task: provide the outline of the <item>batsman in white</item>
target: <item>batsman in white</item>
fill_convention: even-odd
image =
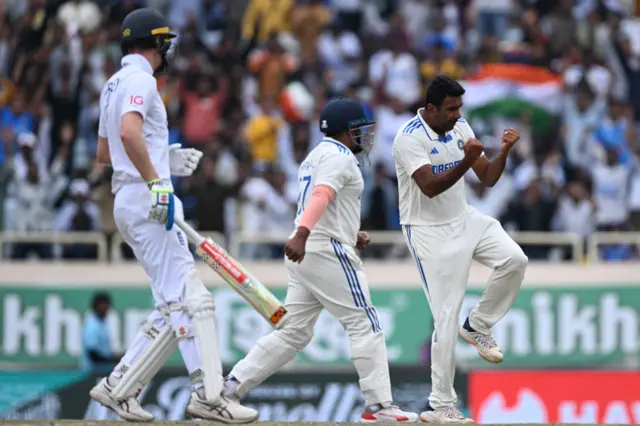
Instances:
[[[355,155],[361,152],[366,155],[371,150],[374,123],[368,119],[361,104],[351,99],[337,99],[328,103],[320,115],[320,130],[327,136],[310,153],[299,168],[299,189],[298,210],[295,222],[296,229],[285,247],[285,262],[289,277],[288,289],[285,304],[290,319],[284,327],[260,338],[245,358],[237,363],[225,381],[224,395],[229,399],[238,400],[293,359],[312,340],[315,323],[324,307],[339,320],[349,337],[351,346],[351,356],[358,374],[366,406],[361,418],[361,422],[417,422],[418,414],[405,412],[393,405],[385,339],[376,309],[371,303],[369,289],[356,248],[367,246],[369,239],[366,233],[360,231],[360,196],[365,184]]]
[[[221,396],[223,379],[214,320],[214,301],[211,292],[207,290],[199,277],[184,233],[174,226],[174,217],[183,217],[182,203],[174,196],[170,176],[190,176],[203,155],[197,150],[180,148],[179,144],[169,146],[166,110],[159,94],[154,73],[163,71],[167,65],[166,57],[173,37],[163,16],[154,10],[145,8],[129,13],[122,23],[122,68],[109,79],[101,94],[97,160],[113,167],[114,217],[119,230],[150,278],[155,308],[135,338],[132,345],[110,375],[102,379],[90,392],[91,397],[128,421],[150,421],[154,417],[142,408],[136,398],[172,354],[179,347],[194,389],[186,412],[193,417],[220,421],[226,423],[246,423],[257,419],[258,412]]]
[[[453,386],[457,335],[476,347],[481,357],[490,362],[499,364],[503,359],[503,353],[491,336],[491,328],[510,310],[523,280],[528,259],[520,248],[503,229],[498,221],[477,211],[466,203],[463,175],[471,168],[484,185],[493,186],[503,173],[510,150],[520,137],[517,131],[508,128],[503,134],[500,154],[492,161],[488,160],[468,123],[461,117],[462,97],[465,91],[459,82],[439,75],[427,89],[426,105],[398,131],[393,147],[399,190],[400,219],[408,246],[417,264],[434,320],[435,329],[432,338],[432,390],[427,411],[420,414],[424,422],[455,423],[473,423],[472,419],[465,418],[456,408],[456,394]],[[459,328],[459,317],[473,259],[493,269],[488,285],[481,299],[466,319],[462,328]]]

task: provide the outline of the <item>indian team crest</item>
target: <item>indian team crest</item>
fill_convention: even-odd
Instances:
[[[462,150],[464,149],[464,144],[462,139],[458,139],[457,144],[459,149]]]

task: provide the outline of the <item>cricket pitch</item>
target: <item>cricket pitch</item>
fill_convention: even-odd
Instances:
[[[129,423],[121,421],[103,421],[81,420],[62,420],[48,421],[44,420],[42,421],[0,421],[0,426],[122,426],[126,425],[139,426],[155,425],[160,426],[180,426],[178,425],[191,426],[195,425],[193,421],[156,421],[149,423]],[[255,422],[254,424],[261,426],[291,426],[301,424],[324,426],[352,426],[361,425],[361,423],[354,423],[314,422]],[[541,426],[544,424],[519,424],[519,426]],[[491,424],[486,426],[511,426],[513,425]],[[571,424],[554,424],[554,426],[568,426]],[[583,424],[579,426],[597,426],[595,425],[585,425]],[[222,423],[212,422],[208,422],[222,425]]]

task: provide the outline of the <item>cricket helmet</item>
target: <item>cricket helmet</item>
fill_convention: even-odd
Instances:
[[[128,14],[123,21],[121,27],[121,42],[122,54],[126,55],[132,47],[147,48],[155,48],[163,59],[163,63],[155,72],[164,71],[168,65],[166,57],[171,47],[171,39],[175,38],[177,34],[171,33],[167,22],[164,16],[156,10],[149,8],[142,8],[133,11]]]
[[[353,152],[368,155],[373,145],[375,121],[368,118],[364,107],[360,102],[355,100],[346,98],[339,98],[331,101],[325,106],[320,116],[320,128],[321,132],[327,135],[336,135],[343,132],[348,131],[352,140],[358,148]]]

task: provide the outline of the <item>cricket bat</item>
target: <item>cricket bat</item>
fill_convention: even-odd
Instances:
[[[186,234],[189,241],[196,246],[196,254],[200,257],[215,271],[264,318],[276,329],[281,328],[287,321],[287,311],[283,304],[257,279],[236,260],[228,254],[226,250],[209,238],[205,238],[183,220],[175,217],[174,224]]]

